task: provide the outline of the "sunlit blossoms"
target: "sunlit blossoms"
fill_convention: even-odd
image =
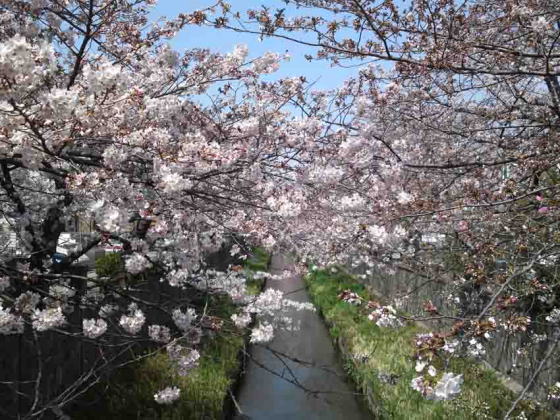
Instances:
[[[258,296],[254,302],[249,305],[249,309],[250,311],[260,315],[271,315],[278,311],[282,308],[283,302],[283,292],[275,289],[268,289]]]
[[[251,343],[268,343],[273,339],[274,335],[274,329],[272,325],[267,323],[259,323],[256,327],[252,329],[250,339]]]
[[[559,149],[557,139],[560,55],[554,27],[559,17],[555,2],[540,0],[529,3],[521,0],[463,2],[415,1],[409,9],[394,1],[333,2],[288,0],[277,9],[252,10],[247,19],[263,34],[295,39],[305,46],[311,30],[317,35],[317,49],[309,52],[309,59],[327,60],[331,65],[361,65],[358,75],[338,88],[336,98],[339,108],[333,112],[324,111],[323,117],[336,127],[320,152],[326,156],[323,166],[311,167],[300,177],[315,186],[299,217],[309,216],[296,226],[303,240],[293,245],[297,252],[320,265],[345,264],[352,259],[363,278],[406,296],[410,317],[421,319],[439,331],[416,344],[419,352],[437,359],[463,355],[478,357],[501,350],[516,353],[518,339],[530,346],[537,344],[542,352],[557,345],[552,331],[558,322],[557,301],[558,206]],[[543,374],[533,379],[524,372],[515,376],[542,395],[547,390]],[[545,370],[556,370],[557,349],[544,361]],[[232,13],[224,13],[229,26],[236,26]],[[525,370],[540,366],[527,358]],[[438,298],[441,292],[453,297],[445,302]],[[506,362],[498,367],[509,373]],[[420,297],[431,305],[417,304]],[[394,233],[402,225],[403,235]],[[374,309],[373,320],[381,316]],[[340,109],[348,110],[341,119]]]
[[[422,394],[425,398],[437,401],[443,401],[452,399],[461,393],[461,386],[463,383],[463,379],[462,375],[457,375],[446,371],[435,385],[422,376],[414,378],[411,382],[411,387]],[[435,376],[435,372],[434,374],[429,376]]]
[[[246,13],[246,27],[261,35],[300,39],[310,50],[307,58],[361,66],[354,76],[329,93],[311,90],[303,77],[273,78],[285,56],[274,52],[251,58],[245,45],[232,46],[224,54],[200,48],[176,51],[171,38],[190,23],[228,27],[239,21],[229,5],[150,23],[152,0],[91,1],[87,8],[78,0],[3,1],[0,10],[0,208],[7,241],[0,251],[2,305],[0,327],[2,334],[31,333],[58,329],[73,340],[98,339],[100,361],[105,349],[121,350],[136,341],[167,349],[177,371],[185,375],[197,366],[199,341],[222,333],[224,320],[203,311],[209,295],[221,295],[237,306],[231,322],[245,329],[255,319],[251,342],[268,343],[276,330],[289,324],[285,315],[292,309],[310,309],[270,288],[258,296],[249,295],[246,274],[234,264],[213,268],[212,256],[220,252],[234,258],[254,245],[295,255],[298,260],[319,265],[353,266],[365,281],[411,276],[415,283],[399,285],[399,297],[410,303],[428,287],[433,293],[411,318],[428,318],[439,330],[416,338],[416,369],[425,374],[412,382],[416,390],[437,400],[453,399],[461,387],[462,376],[441,372],[436,359],[464,354],[481,358],[503,334],[525,336],[547,348],[555,336],[538,328],[556,328],[559,320],[557,302],[558,220],[560,56],[556,24],[559,20],[556,2],[515,0],[466,2],[418,0],[406,11],[398,1],[286,0],[282,6],[294,7],[297,18],[268,7]],[[373,324],[392,328],[402,324],[394,306],[364,305],[359,296],[348,293],[340,298],[368,315]],[[72,396],[30,386],[30,415],[80,395],[78,387]],[[105,252],[112,253],[97,272],[80,273],[79,265]],[[61,239],[68,230],[85,230],[71,247],[64,248]],[[174,401],[177,388],[167,388],[154,396],[157,402]],[[317,50],[312,49],[307,39],[310,31],[317,35]],[[23,384],[6,380],[11,385],[19,399]],[[227,248],[243,242],[243,251]],[[439,294],[453,297],[440,303]]]
[[[272,73],[278,70],[280,66],[279,62],[281,58],[277,53],[269,52],[254,61],[253,66],[253,70],[258,73]]]
[[[258,342],[270,341],[274,329],[286,327],[288,311],[310,309],[310,305],[290,301],[274,290],[257,297],[247,294],[246,273],[231,266],[218,270],[207,262],[212,254],[230,246],[234,237],[243,240],[243,249],[264,245],[272,249],[291,242],[291,232],[282,233],[287,220],[305,219],[309,192],[298,176],[308,171],[293,164],[291,154],[315,166],[313,151],[327,135],[320,118],[295,119],[288,106],[292,98],[302,98],[307,89],[301,77],[261,82],[261,76],[275,72],[286,56],[271,52],[249,59],[248,47],[240,45],[223,54],[197,48],[179,52],[170,47],[170,38],[185,26],[201,20],[198,13],[152,24],[149,20],[150,1],[93,2],[86,8],[75,0],[62,1],[4,2],[0,12],[0,186],[4,199],[1,204],[9,246],[2,248],[2,292],[1,333],[8,334],[24,332],[26,321],[38,332],[59,329],[73,340],[96,340],[101,349],[91,361],[95,377],[115,366],[99,362],[135,342],[149,342],[155,349],[180,338],[185,346],[168,352],[178,373],[187,375],[199,363],[198,342],[220,334],[225,321],[217,316],[199,315],[210,293],[230,298],[238,308],[232,322],[246,329],[254,313],[261,328],[252,338]],[[57,395],[58,389],[40,390],[36,410],[46,409],[47,401],[72,401],[82,390],[71,387],[72,395]],[[343,175],[340,167],[330,175],[331,183]],[[96,258],[105,253],[104,263],[92,270]],[[42,366],[36,360],[29,366]]]
[[[403,325],[399,318],[396,315],[396,310],[390,305],[386,306],[382,306],[374,310],[368,315],[368,319],[376,323],[379,327],[388,328],[397,328]]]
[[[483,356],[486,352],[485,348],[481,342],[474,338],[473,338],[469,340],[467,350],[468,354],[473,357],[478,357]]]
[[[433,393],[433,389],[430,385],[429,382],[426,381],[424,377],[420,376],[421,377],[417,377],[412,380],[410,385],[412,389],[421,393],[424,397],[429,398]]]
[[[458,375],[448,372],[446,372],[436,385],[434,389],[433,399],[437,401],[448,400],[453,398],[458,395],[461,391],[461,386],[463,383],[463,379],[462,375]]]

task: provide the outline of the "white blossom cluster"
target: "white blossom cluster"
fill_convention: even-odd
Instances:
[[[173,320],[175,324],[180,330],[184,331],[188,331],[191,327],[197,316],[194,308],[188,308],[185,313],[178,309],[173,310],[172,315]]]
[[[546,318],[546,321],[552,323],[556,324],[560,322],[560,308],[553,308],[550,313]]]
[[[108,203],[103,200],[100,200],[93,203],[90,208],[97,222],[102,229],[106,231],[120,233],[128,224],[128,219],[126,211],[110,203]]]
[[[273,289],[269,288],[271,289],[267,289],[256,298],[255,301],[248,305],[248,311],[262,316],[265,315],[272,315],[282,309],[283,301],[283,293],[279,290]]]
[[[49,286],[49,293],[52,298],[56,301],[61,302],[66,302],[76,294],[76,291],[70,286],[68,282],[61,282],[54,285]]]
[[[115,168],[120,164],[128,159],[129,155],[126,151],[120,148],[113,145],[106,148],[103,153],[103,159],[105,164],[110,167]]]
[[[171,404],[175,401],[180,398],[180,389],[177,387],[167,387],[162,390],[157,392],[154,396],[154,400],[159,404]]]
[[[62,312],[62,307],[55,307],[53,308],[48,308],[41,310],[35,309],[32,316],[32,325],[35,330],[39,332],[43,332],[51,329],[63,326],[67,322]]]
[[[88,90],[94,93],[99,93],[117,86],[125,86],[127,85],[126,81],[128,76],[127,71],[121,66],[113,64],[108,61],[101,61],[97,66],[87,65],[84,69],[84,76],[87,82]]]
[[[427,362],[423,361],[419,359],[416,364],[415,369],[418,373],[422,372],[427,365]],[[435,377],[437,373],[437,371],[433,365],[429,365],[427,371],[427,372],[431,377]]]
[[[160,184],[164,192],[168,194],[173,194],[182,191],[186,189],[192,188],[193,182],[186,178],[182,176],[178,173],[170,168],[165,167],[161,174],[161,180]]]
[[[176,270],[172,270],[167,276],[167,282],[173,287],[180,287],[187,283],[189,279],[189,275],[190,275],[189,271],[185,269],[180,269]]]
[[[54,118],[66,118],[70,116],[73,109],[78,105],[78,93],[71,89],[66,89],[54,88],[45,96],[45,101],[50,109]]]
[[[484,347],[480,341],[474,338],[471,338],[468,343],[467,348],[467,352],[469,356],[476,358],[480,357],[486,354],[486,351]]]
[[[259,323],[258,326],[252,329],[251,334],[250,343],[266,343],[270,342],[273,338],[274,334],[274,328],[271,324],[267,323]]]
[[[314,305],[310,302],[302,302],[284,298],[283,301],[283,309],[286,310],[291,309],[289,308],[294,309],[298,311],[310,311],[314,312],[316,310]]]
[[[185,271],[173,273],[172,279],[168,280],[178,284],[188,281],[191,285],[199,289],[211,292],[226,293],[231,297],[234,302],[240,304],[247,303],[250,298],[247,293],[246,282],[246,278],[244,273],[232,271],[224,272],[213,270],[207,270],[203,278],[202,277],[189,279]]]
[[[240,315],[236,315],[231,319],[239,326],[250,324],[250,319],[249,314],[255,314],[260,323],[252,330],[250,342],[254,343],[263,343],[270,342],[273,337],[275,328],[290,330],[298,330],[298,324],[293,322],[291,311],[311,310],[315,310],[314,306],[308,302],[300,302],[284,298],[283,292],[275,289],[267,289],[263,292],[258,297],[245,308],[245,313]]]
[[[396,310],[390,305],[386,306],[383,306],[374,310],[368,315],[368,319],[376,323],[379,327],[388,328],[397,328],[402,326],[404,324],[396,317]]]
[[[267,199],[266,204],[279,216],[283,218],[295,218],[301,213],[303,204],[305,202],[305,198],[301,194],[289,195],[291,196],[286,195],[275,197],[272,196]]]
[[[548,399],[556,401],[556,400],[560,400],[560,382],[557,382],[549,388]]]
[[[145,322],[145,314],[134,304],[129,305],[129,315],[122,315],[120,319],[119,324],[126,332],[132,335],[136,335],[142,328]]]
[[[29,291],[19,295],[16,299],[14,303],[14,309],[18,312],[25,314],[32,314],[41,300],[40,294],[33,292]]]
[[[436,401],[443,401],[452,399],[461,393],[461,386],[463,383],[463,379],[462,375],[456,375],[450,372],[446,372],[433,388],[427,380],[422,376],[414,378],[411,382],[411,387],[422,394],[425,398]]]
[[[94,339],[99,337],[105,333],[107,329],[107,322],[102,319],[83,319],[82,324],[83,332],[85,336],[89,338]]]
[[[245,44],[236,44],[232,52],[227,55],[228,58],[230,58],[239,64],[243,63],[246,58],[247,58],[248,52],[248,46]]]
[[[240,328],[244,328],[248,326],[249,325],[251,321],[251,317],[250,313],[246,312],[243,312],[239,314],[234,314],[230,317],[236,327]]]
[[[263,55],[263,56],[258,58],[254,60],[253,65],[253,70],[257,73],[273,73],[277,71],[280,67],[280,63],[281,57],[278,53],[268,52]]]
[[[445,342],[444,347],[443,345],[442,350],[448,353],[453,354],[455,353],[460,344],[458,340],[452,340],[446,339]]]
[[[125,267],[127,271],[132,274],[138,274],[144,271],[152,266],[150,262],[146,257],[141,254],[137,253],[133,253],[125,262]]]
[[[24,329],[24,321],[22,317],[11,313],[9,308],[4,308],[0,305],[0,334],[4,335],[19,334],[23,333]]]
[[[148,328],[148,334],[151,340],[161,343],[167,343],[171,340],[171,336],[170,329],[167,327],[159,325],[150,325]]]
[[[312,182],[321,183],[328,185],[332,185],[337,183],[344,175],[344,168],[334,167],[326,164],[323,166],[318,166],[313,168],[308,171],[307,175],[307,179]]]
[[[45,74],[56,70],[56,62],[53,49],[46,41],[40,44],[30,44],[23,35],[18,34],[0,43],[0,77],[12,80],[19,84],[26,85],[31,88],[40,82]]]
[[[345,211],[358,210],[362,208],[366,203],[366,199],[362,196],[356,193],[355,194],[342,196],[336,204],[336,207],[341,211]]]

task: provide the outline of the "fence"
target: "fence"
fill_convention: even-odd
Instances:
[[[535,328],[531,328],[531,332],[510,334],[502,329],[492,333],[492,338],[486,344],[486,353],[482,358],[493,368],[512,379],[524,387],[528,382],[552,344],[553,330],[548,326],[540,325]],[[389,273],[376,269],[366,271],[365,267],[357,267],[351,270],[356,274],[365,275],[363,282],[379,295],[397,302],[399,309],[407,313],[426,316],[423,306],[426,301],[430,300],[442,313],[453,314],[455,310],[448,297],[451,291],[446,281],[430,281],[413,273],[401,271]],[[547,362],[539,375],[529,390],[533,396],[539,399],[546,399],[548,391],[548,385],[560,381],[560,367],[559,363],[560,356],[558,351]],[[464,313],[478,313],[479,309],[476,303],[480,303],[480,297],[470,293],[466,288],[462,294],[459,309]],[[450,322],[439,320],[426,322],[431,329],[440,330],[450,326]],[[538,341],[539,335],[542,340]]]
[[[98,318],[96,313],[89,313],[79,308],[67,316],[68,326],[58,331],[50,331],[34,333],[28,325],[22,335],[0,336],[0,419],[23,419],[35,413],[33,418],[54,419],[60,418],[60,408],[77,396],[94,380],[105,379],[115,365],[131,360],[134,354],[142,353],[153,344],[146,337],[145,331],[136,339],[125,340],[111,333],[111,327],[102,339],[103,345],[93,340],[84,339],[81,324],[82,318]],[[142,283],[134,285],[134,297],[152,303],[152,307],[142,307],[150,322],[169,326],[169,318],[164,311],[168,313],[177,306],[196,303],[197,299],[203,300],[202,294],[190,289],[173,288],[164,282],[160,282],[158,277],[153,277]],[[224,270],[233,260],[225,246],[220,251],[209,256],[207,260],[208,265],[218,270]],[[78,290],[77,297],[84,292],[85,281],[73,280],[73,286]],[[76,274],[86,276],[88,268],[83,266]],[[41,407],[48,407],[44,412],[39,412]]]

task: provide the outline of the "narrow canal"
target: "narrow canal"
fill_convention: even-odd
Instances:
[[[354,420],[371,419],[372,417],[356,395],[352,385],[347,382],[338,355],[333,346],[327,329],[318,314],[310,311],[295,312],[293,316],[301,322],[301,328],[297,331],[279,331],[269,346],[270,350],[261,346],[252,346],[251,353],[253,360],[249,360],[237,399],[242,413],[237,415],[236,419],[267,420],[295,420],[299,419],[312,420]],[[282,290],[291,299],[304,302],[310,301],[302,277],[294,276],[288,280],[276,281],[269,281],[267,287]],[[270,272],[280,274],[291,262],[285,256],[273,256]],[[299,386],[288,381],[296,382]]]

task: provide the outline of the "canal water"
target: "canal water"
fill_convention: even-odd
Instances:
[[[292,315],[301,323],[298,331],[277,331],[273,341],[267,345],[270,350],[262,346],[252,346],[251,353],[237,398],[237,402],[241,411],[234,419],[259,420],[359,420],[372,418],[351,384],[347,383],[340,359],[332,344],[328,331],[318,314],[310,311],[299,311]],[[294,276],[286,280],[269,280],[267,287],[282,290],[289,298],[297,301],[308,302],[309,298],[302,277]],[[287,257],[280,255],[272,257],[271,270],[272,274],[281,274],[291,263]]]

